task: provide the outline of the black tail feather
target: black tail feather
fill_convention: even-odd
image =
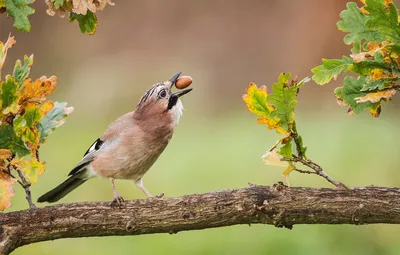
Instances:
[[[75,176],[70,176],[69,178],[59,185],[53,189],[46,193],[40,197],[39,197],[37,201],[41,203],[42,202],[55,202],[59,200],[65,196],[73,190],[85,182],[88,179],[82,179],[82,177],[78,175],[73,175]]]

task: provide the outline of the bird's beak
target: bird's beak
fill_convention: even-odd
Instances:
[[[190,92],[191,90],[192,92],[192,88],[187,89],[183,90],[182,90],[172,94],[171,96],[174,97],[178,98]]]
[[[173,76],[169,81],[173,82],[171,84],[171,89],[173,86],[176,82],[179,77],[182,73],[183,72],[179,72]]]

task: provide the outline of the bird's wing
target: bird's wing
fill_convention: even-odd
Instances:
[[[119,139],[121,135],[126,128],[131,126],[133,121],[133,111],[122,116],[112,123],[107,129],[104,134],[93,143],[85,153],[81,161],[70,171],[69,176],[74,175],[78,173],[94,160],[99,153],[105,148],[111,145],[116,143]]]
[[[104,140],[103,142],[99,137],[89,148],[85,153],[84,156],[78,164],[72,169],[68,175],[69,176],[77,174],[80,170],[86,167],[96,156],[101,149],[104,144]]]

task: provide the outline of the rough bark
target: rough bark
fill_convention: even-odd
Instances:
[[[64,238],[100,236],[135,235],[157,233],[175,233],[185,230],[195,230],[241,224],[269,224],[279,227],[285,227],[291,229],[294,224],[372,224],[379,223],[400,224],[400,188],[371,187],[350,189],[289,188],[281,184],[277,184],[270,187],[258,186],[240,189],[217,191],[205,194],[186,195],[182,197],[126,201],[122,208],[114,208],[104,202],[94,202],[63,204],[41,208],[35,208],[23,211],[5,213],[0,216],[0,253],[7,254],[20,246],[43,241]]]

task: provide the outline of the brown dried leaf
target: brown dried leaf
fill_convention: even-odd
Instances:
[[[15,45],[16,41],[14,38],[14,36],[9,35],[8,39],[7,39],[6,43],[2,44],[4,43],[0,41],[0,82],[1,80],[1,70],[4,64],[7,54],[8,49],[9,49]]]
[[[112,5],[116,5],[110,0],[73,0],[73,5],[72,12],[79,14],[86,15],[88,10],[89,10],[93,13],[104,10],[104,9],[107,4]]]

